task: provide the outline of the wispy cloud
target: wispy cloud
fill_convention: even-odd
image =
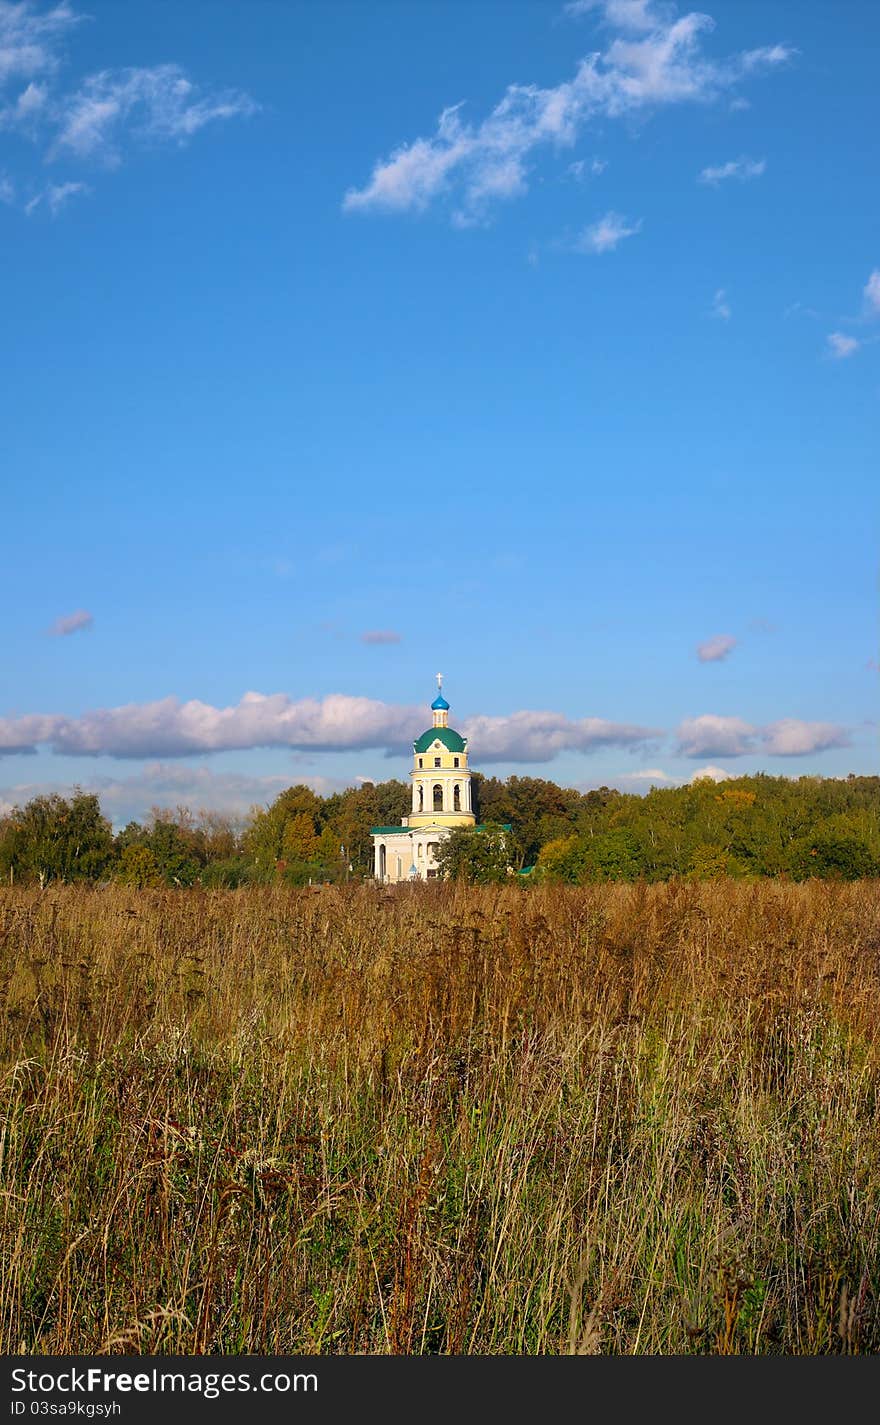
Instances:
[[[41,9],[29,0],[0,0],[0,86],[16,80],[30,80],[35,77],[54,73],[59,67],[59,49],[61,40],[81,19],[68,3],[60,3]]]
[[[92,614],[86,610],[81,609],[57,618],[48,631],[51,637],[66,637],[81,631],[90,631],[94,624],[94,619]]]
[[[759,728],[738,717],[705,714],[682,722],[678,729],[679,753],[687,757],[721,756],[735,757],[762,752],[774,756],[802,756],[834,748],[850,746],[849,732],[839,725],[823,722],[810,722],[786,718]]]
[[[818,318],[819,314],[817,310],[797,300],[786,307],[783,312],[783,316],[785,320],[795,317],[803,317],[813,319]]]
[[[199,88],[180,65],[171,63],[148,67],[106,68],[62,86],[58,75],[71,64],[65,43],[76,26],[91,18],[77,13],[67,1],[46,7],[35,0],[0,0],[0,129],[11,130],[32,141],[47,160],[97,163],[110,167],[118,166],[131,145],[183,144],[211,123],[254,114],[259,106],[246,94],[236,89],[214,90]],[[35,192],[25,176],[8,191],[6,201],[15,201],[17,191],[23,192],[22,207],[29,215],[42,205],[54,216],[71,196],[91,191],[76,175]]]
[[[709,16],[693,12],[675,18],[672,7],[622,0],[603,0],[600,14],[620,31],[602,51],[581,59],[572,77],[546,89],[535,84],[511,84],[485,119],[465,118],[462,101],[443,109],[434,134],[404,143],[376,163],[366,185],[347,191],[342,204],[346,212],[420,212],[437,200],[448,202],[453,223],[464,225],[485,221],[496,202],[521,196],[528,191],[531,164],[541,150],[569,150],[588,123],[595,118],[613,119],[684,102],[710,103],[745,78],[780,67],[795,52],[784,45],[763,46],[716,60],[707,55],[702,42],[715,25]],[[597,6],[581,5],[581,14]]]
[[[585,254],[599,255],[615,250],[622,240],[638,233],[643,225],[641,219],[631,222],[616,212],[610,211],[595,223],[583,229],[571,245],[573,250]]]
[[[725,181],[733,179],[743,182],[763,175],[766,169],[766,159],[755,160],[742,155],[737,159],[729,161],[719,166],[710,166],[702,169],[698,176],[698,182],[712,186],[716,186]]]
[[[114,167],[120,163],[125,139],[149,144],[167,141],[184,142],[212,122],[253,115],[258,107],[248,95],[232,90],[206,94],[198,89],[178,64],[166,64],[154,67],[106,70],[88,77],[78,89],[60,104],[57,130],[49,157],[57,157],[66,150],[79,158],[95,159]]]
[[[798,53],[794,47],[782,44],[777,44],[770,46],[763,46],[744,52],[738,57],[740,75],[746,75],[763,72],[782,66],[790,62]]]
[[[575,161],[568,165],[567,171],[570,176],[579,182],[583,181],[588,175],[596,177],[601,175],[608,166],[607,161],[594,156],[591,160],[581,159]]]
[[[844,360],[853,356],[865,346],[873,345],[877,341],[877,337],[869,334],[862,337],[857,337],[845,332],[833,331],[826,336],[826,354],[834,360]],[[857,317],[842,318],[846,322],[864,326],[880,316],[880,269],[872,269],[862,291],[862,313]]]
[[[835,359],[845,359],[855,354],[861,346],[861,342],[854,337],[840,332],[833,332],[828,335],[827,340],[830,355]]]
[[[45,205],[52,217],[56,216],[73,196],[88,194],[92,190],[84,182],[66,182],[59,184],[51,184],[24,204],[24,211],[27,216],[31,216],[41,205]]]
[[[715,662],[725,660],[737,645],[738,640],[734,636],[727,634],[719,634],[697,645],[696,652],[699,662]]]
[[[399,644],[402,637],[400,633],[393,630],[370,630],[363,632],[360,636],[362,642],[368,645],[384,645]]]
[[[715,292],[710,313],[713,317],[723,320],[729,320],[732,314],[732,310],[727,297],[726,289],[720,288]]]

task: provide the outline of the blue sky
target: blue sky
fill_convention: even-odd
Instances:
[[[158,802],[243,809],[299,779],[323,789],[408,773],[407,745],[423,726],[437,668],[479,770],[633,789],[686,780],[702,770],[837,775],[876,771],[877,410],[880,403],[880,257],[876,66],[880,11],[857,0],[711,0],[709,16],[652,0],[569,3],[234,3],[73,4],[0,3],[0,265],[3,510],[0,808],[45,788],[96,787],[117,822]]]

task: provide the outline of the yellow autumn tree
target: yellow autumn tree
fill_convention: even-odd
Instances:
[[[282,837],[282,854],[285,860],[291,861],[310,862],[316,859],[318,844],[313,817],[304,811],[296,813],[286,821]]]

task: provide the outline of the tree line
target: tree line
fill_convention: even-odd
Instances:
[[[571,883],[616,880],[774,876],[799,880],[815,877],[858,878],[880,876],[880,777],[844,778],[748,776],[719,783],[706,779],[676,788],[654,789],[644,796],[605,787],[582,792],[539,778],[513,776],[505,780],[473,773],[472,786],[476,814],[488,831],[454,831],[441,848],[441,867],[447,874],[485,883],[527,869],[530,878]],[[131,822],[115,833],[96,796],[77,790],[69,797],[40,796],[0,817],[0,877],[8,882],[116,881],[138,887],[169,885],[226,887],[282,881],[293,885],[360,878],[372,874],[371,826],[398,824],[410,808],[410,788],[397,779],[321,796],[300,783],[238,821],[216,813],[154,808],[144,822]]]

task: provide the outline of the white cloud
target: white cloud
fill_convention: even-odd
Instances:
[[[871,272],[863,292],[864,297],[870,312],[875,316],[880,315],[880,269],[876,269]]]
[[[661,15],[668,17],[675,7],[668,4],[660,6],[653,0],[569,0],[564,10],[573,17],[579,17],[588,13],[599,11],[606,23],[620,29],[642,32],[657,29],[663,22]]]
[[[658,768],[650,768],[642,771],[620,774],[614,779],[614,784],[625,788],[634,788],[641,791],[650,786],[673,786],[679,784],[680,779],[670,775]]]
[[[714,295],[710,315],[722,320],[729,320],[732,314],[732,310],[727,299],[726,289],[718,288]]]
[[[742,156],[735,160],[731,160],[719,166],[703,168],[698,177],[699,182],[715,186],[722,182],[732,178],[742,182],[761,176],[766,171],[766,159],[755,160]]]
[[[369,630],[361,634],[361,641],[368,645],[382,645],[399,644],[401,641],[401,634],[393,630]]]
[[[642,225],[641,219],[631,224],[620,214],[610,211],[594,224],[584,229],[572,244],[573,250],[583,253],[596,255],[615,250],[622,240],[639,232]]]
[[[377,162],[367,183],[344,194],[344,211],[421,212],[438,198],[451,201],[452,221],[462,226],[484,221],[495,200],[519,197],[529,189],[530,164],[540,149],[570,149],[589,120],[619,118],[666,105],[688,102],[711,102],[749,75],[775,67],[794,52],[780,45],[738,53],[722,61],[707,57],[702,40],[715,26],[710,17],[693,12],[674,19],[671,10],[635,0],[604,0],[602,14],[621,31],[604,50],[581,59],[572,77],[546,89],[534,84],[512,84],[485,119],[470,121],[464,118],[462,101],[443,110],[434,135],[403,143]]]
[[[739,718],[705,714],[682,722],[678,730],[680,754],[689,757],[718,756],[737,757],[761,752],[771,756],[802,756],[850,745],[850,739],[846,729],[838,725],[824,722],[810,722],[786,718],[759,728]]]
[[[682,721],[678,730],[680,754],[689,757],[718,756],[740,756],[754,750],[754,738],[757,730],[741,718],[706,714]]]
[[[638,726],[618,724],[592,717],[573,721],[562,714],[548,711],[521,711],[505,716],[477,716],[466,720],[461,730],[467,735],[475,757],[482,763],[501,761],[546,762],[564,751],[590,752],[603,746],[636,746],[651,740],[659,735],[656,730]]]
[[[763,748],[768,754],[778,756],[800,756],[829,749],[850,746],[850,740],[846,730],[840,726],[824,722],[806,722],[789,718],[778,721],[764,728],[761,734]]]
[[[195,700],[182,702],[172,697],[149,703],[94,710],[78,716],[36,713],[0,719],[0,753],[33,753],[40,745],[69,756],[164,759],[246,749],[276,747],[312,752],[375,748],[395,757],[405,756],[413,738],[426,727],[425,708],[393,705],[340,693],[294,701],[282,693],[266,695],[250,691],[237,705],[220,708]],[[473,715],[460,726],[479,762],[548,762],[564,751],[592,752],[603,747],[642,747],[662,735],[655,729],[590,717],[572,719],[557,712],[523,710],[504,716]],[[846,730],[833,724],[784,719],[759,729],[740,718],[706,715],[684,721],[678,730],[680,754],[691,757],[744,755],[762,750],[772,756],[797,756],[849,744]]]
[[[58,714],[30,714],[0,720],[0,752],[22,753],[47,745],[60,754],[125,758],[169,757],[262,747],[280,747],[317,751],[378,748],[393,756],[405,755],[406,748],[425,727],[426,710],[341,694],[292,701],[287,695],[249,692],[233,707],[217,708],[197,700],[182,703],[171,697],[152,703],[97,710],[74,717]],[[548,761],[563,750],[590,751],[599,746],[633,746],[656,735],[652,730],[590,718],[571,720],[558,713],[522,711],[503,717],[475,717],[465,722],[462,731],[471,738],[483,761]]]
[[[704,779],[709,779],[717,783],[722,781],[731,779],[733,775],[721,767],[710,764],[695,771],[690,779],[692,783]]]
[[[93,627],[94,622],[93,615],[85,609],[75,610],[70,614],[61,616],[56,620],[48,631],[51,637],[64,637],[69,636],[79,631],[90,631]]]
[[[121,143],[124,136],[146,142],[185,141],[211,122],[236,117],[248,117],[259,108],[248,95],[232,90],[203,96],[179,65],[170,63],[150,68],[133,68],[103,71],[88,77],[77,91],[67,97],[61,106],[59,123],[50,155],[55,156],[66,150],[81,158],[98,159],[113,166],[121,161]]]
[[[360,747],[402,747],[425,716],[417,710],[393,707],[365,698],[336,695],[293,702],[284,694],[264,695],[250,691],[235,707],[217,708],[194,699],[184,703],[172,697],[150,703],[95,710],[74,718],[61,715],[34,715],[0,721],[0,746],[21,747],[22,741],[49,745],[56,751],[73,755],[128,757],[182,756],[194,753],[272,746],[320,750],[337,750]]]
[[[846,359],[859,350],[861,343],[858,339],[846,334],[838,332],[828,334],[827,341],[830,355],[835,359]]]
[[[11,206],[15,201],[15,188],[13,182],[4,174],[0,174],[0,202]]]
[[[696,651],[699,662],[710,662],[721,661],[727,658],[732,651],[737,645],[738,640],[734,636],[727,634],[719,634],[697,645]]]

